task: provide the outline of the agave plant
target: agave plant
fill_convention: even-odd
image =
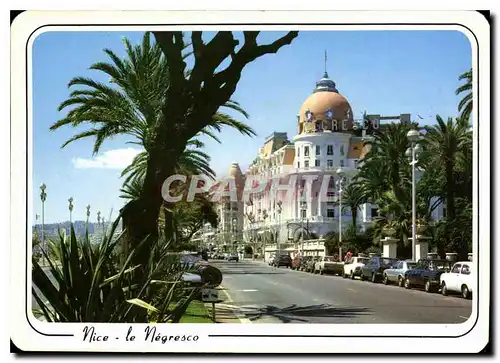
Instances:
[[[46,257],[49,264],[48,269],[43,269],[34,257],[32,274],[33,284],[32,292],[38,306],[34,313],[49,322],[149,322],[152,316],[156,322],[178,322],[198,292],[195,287],[188,292],[182,282],[182,274],[187,270],[179,264],[178,256],[166,254],[166,244],[161,241],[144,241],[126,255],[124,262],[119,262],[115,252],[121,241],[121,234],[113,238],[120,216],[113,224],[109,231],[104,235],[100,244],[91,244],[88,235],[78,240],[72,227],[68,236],[61,232],[58,239],[49,241],[49,247],[54,257],[52,261]],[[149,251],[149,260],[147,266],[142,266],[140,279],[134,273],[141,265],[130,265],[135,253],[146,246],[153,246]],[[153,300],[157,307],[150,305]],[[148,318],[147,311],[153,314]]]

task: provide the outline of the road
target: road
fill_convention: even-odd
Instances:
[[[468,319],[472,310],[471,300],[467,300],[454,296],[444,296],[413,289],[409,290],[395,286],[386,286],[379,283],[375,284],[365,281],[345,279],[337,276],[317,275],[291,270],[284,267],[277,269],[261,262],[243,261],[238,262],[212,261],[210,262],[222,270],[224,276],[222,286],[228,297],[225,302],[225,306],[232,308],[237,314],[253,323],[433,323],[462,323]]]

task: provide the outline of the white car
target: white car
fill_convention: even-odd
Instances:
[[[460,292],[463,298],[468,299],[473,292],[474,278],[475,277],[472,273],[473,267],[472,262],[468,261],[464,261],[460,262],[456,262],[453,266],[450,272],[441,274],[440,281],[441,291],[443,295],[447,295],[450,292]]]
[[[369,261],[369,258],[365,257],[361,257],[357,256],[358,257],[352,257],[344,263],[344,277],[350,277],[351,279],[355,279],[355,276],[360,276],[361,272],[361,268],[365,265],[365,263]]]

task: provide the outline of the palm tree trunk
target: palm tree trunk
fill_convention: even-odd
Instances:
[[[355,231],[357,231],[357,209],[351,208],[352,224],[354,228]]]

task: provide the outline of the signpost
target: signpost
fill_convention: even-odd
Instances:
[[[216,322],[215,303],[220,301],[219,300],[218,295],[218,290],[216,289],[211,289],[207,288],[202,290],[202,298],[203,302],[207,302],[212,303],[212,320],[214,323]]]

